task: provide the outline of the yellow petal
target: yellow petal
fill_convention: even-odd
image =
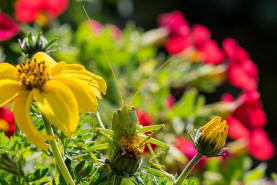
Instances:
[[[107,86],[105,80],[101,77],[87,71],[82,65],[78,64],[68,64],[64,62],[60,62],[52,68],[51,73],[52,77],[56,76],[57,75],[66,75],[70,77],[71,78],[76,78],[83,81],[91,86],[92,88],[97,89],[98,92],[99,90],[99,95],[98,93],[97,97],[101,98],[101,93],[104,94],[106,93]]]
[[[56,80],[49,80],[42,91],[38,90],[39,89],[34,89],[34,99],[43,115],[50,121],[50,123],[61,129],[67,137],[70,137],[77,127],[79,119],[78,105],[74,96],[70,89],[65,85],[61,82]]]
[[[1,63],[0,66],[0,80],[5,79],[9,79],[17,81],[16,80],[17,76],[17,72],[16,68],[12,65],[8,63]]]
[[[50,69],[56,65],[57,63],[47,54],[43,52],[39,52],[37,53],[33,56],[32,60],[36,60],[37,62],[44,61],[48,69]]]
[[[25,135],[28,139],[38,147],[42,149],[48,149],[48,145],[44,142],[44,139],[51,140],[58,138],[54,136],[49,136],[39,132],[32,122],[30,115],[30,108],[32,101],[32,92],[26,91],[22,91],[18,96],[16,99],[14,109],[15,120],[17,125],[19,128]]]
[[[202,127],[203,128],[201,132],[206,134],[210,134],[208,133],[216,126],[220,124],[222,118],[218,116],[215,117]]]
[[[13,99],[19,94],[20,90],[22,90],[22,87],[19,82],[14,81],[14,80],[7,79],[5,80],[0,80],[0,107],[1,107],[6,104]]]
[[[80,114],[84,114],[88,111],[95,113],[97,109],[98,103],[94,92],[88,85],[84,83],[80,80],[72,78],[67,78],[60,75],[57,76],[52,79],[60,81],[68,86],[73,93],[78,103],[79,109],[79,111],[82,113]]]

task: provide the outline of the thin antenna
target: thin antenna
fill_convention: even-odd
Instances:
[[[97,40],[104,55],[106,59],[106,61],[107,61],[112,72],[116,83],[116,86],[118,90],[121,100],[121,106],[125,105],[124,104],[122,93],[120,89],[119,83],[117,79],[116,75],[113,69],[112,65],[108,56],[102,44],[99,40]],[[82,6],[87,17],[89,23],[91,24],[91,19],[88,14],[84,6],[84,5]]]
[[[130,105],[136,96],[141,90],[152,78],[153,77],[165,66],[176,56],[174,55],[172,56],[168,59],[160,66],[159,67],[159,68],[154,71],[150,76],[150,77],[143,82],[133,96],[130,102],[129,101],[129,105]]]

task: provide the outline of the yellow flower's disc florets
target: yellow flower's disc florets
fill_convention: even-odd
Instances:
[[[47,67],[45,63],[45,61],[39,61],[39,62],[35,59],[31,61],[28,61],[30,62],[20,64],[16,66],[18,73],[18,77],[23,86],[25,86],[27,90],[30,90],[34,88],[42,89],[43,85],[50,79],[50,74],[47,69]]]
[[[197,150],[202,154],[207,156],[211,156],[216,155],[221,152],[223,151],[223,149],[228,133],[228,126],[226,120],[222,121],[221,117],[216,117],[210,121],[205,125],[198,130],[194,142]]]
[[[140,146],[141,139],[137,136],[124,136],[120,139],[120,143],[126,151],[126,152],[133,153],[134,155],[137,159],[140,158],[143,153],[145,146],[145,145]]]

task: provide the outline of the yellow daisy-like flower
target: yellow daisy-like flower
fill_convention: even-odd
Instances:
[[[105,94],[106,90],[106,84],[103,78],[89,72],[81,65],[77,64],[68,64],[64,62],[56,63],[48,54],[41,52],[36,53],[33,58],[33,59],[27,63],[20,64],[15,67],[7,63],[0,63],[0,107],[1,107],[10,101],[15,98],[14,111],[15,119],[17,124],[20,129],[26,136],[30,140],[38,147],[42,149],[48,149],[48,145],[43,141],[48,140],[53,140],[57,137],[43,134],[33,125],[30,115],[30,107],[33,101],[37,104],[42,114],[54,125],[62,130],[67,137],[70,137],[77,127],[79,119],[79,111],[83,114],[87,111],[95,113],[98,105],[97,98],[101,98],[101,94]]]
[[[222,118],[218,116],[217,116],[202,127],[197,131],[194,141],[195,147],[199,153],[208,157],[217,155],[217,154],[222,152],[226,149],[224,147],[228,133],[228,126],[226,120],[222,120]]]

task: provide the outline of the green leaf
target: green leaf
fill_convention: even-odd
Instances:
[[[262,179],[264,177],[266,168],[268,166],[264,163],[261,164],[253,170],[249,172],[246,173],[243,181],[244,181],[245,184],[258,180]]]
[[[42,178],[48,174],[49,168],[46,168],[42,169],[38,169],[32,174],[27,177],[27,182],[37,181],[38,180]]]
[[[33,47],[33,43],[34,45],[32,35],[30,32],[28,35],[28,43],[29,47]]]
[[[36,42],[35,45],[38,45],[39,44],[42,33],[41,31],[40,31],[36,38]]]
[[[63,176],[61,174],[59,177],[59,181],[60,185],[67,185],[67,184]]]
[[[81,161],[75,168],[76,173],[78,174],[83,167],[84,167],[85,163],[85,161]]]

